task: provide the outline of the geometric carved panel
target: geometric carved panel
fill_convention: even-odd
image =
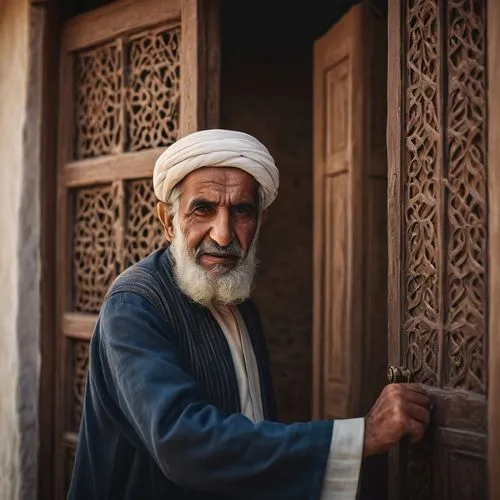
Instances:
[[[404,213],[405,227],[404,239],[405,247],[404,273],[406,305],[404,309],[406,313],[404,328],[407,346],[405,363],[414,373],[417,381],[432,385],[437,385],[438,349],[437,341],[439,324],[441,319],[439,278],[438,273],[439,253],[441,249],[437,193],[439,184],[435,171],[439,157],[439,135],[440,131],[439,112],[440,103],[439,82],[439,54],[438,3],[430,0],[409,0],[406,23],[407,62],[406,113],[404,123],[406,127],[406,153]]]
[[[75,430],[79,429],[81,418],[84,393],[88,368],[89,348],[90,344],[86,341],[75,340],[71,340],[69,345],[71,346],[71,353],[70,357],[71,361],[70,367],[71,371],[69,380],[71,393],[70,404],[71,428]]]
[[[73,269],[73,309],[80,312],[97,313],[107,290],[111,282],[117,274],[119,265],[116,261],[116,255],[113,231],[115,222],[117,218],[117,209],[114,203],[113,188],[109,185],[77,189],[74,194],[73,245],[72,251]]]
[[[127,129],[128,135],[127,150],[132,151],[171,145],[176,140],[178,129],[180,94],[179,82],[180,68],[179,50],[180,28],[175,28],[167,31],[163,29],[149,30],[133,37],[127,44],[127,96],[126,100],[127,116]]]
[[[486,328],[486,300],[487,296],[485,268],[487,254],[486,161],[486,41],[484,4],[476,0],[454,0],[448,2],[448,59],[447,148],[449,160],[447,167],[447,186],[449,190],[447,207],[448,233],[448,322],[446,331],[448,367],[446,385],[485,394],[486,389],[486,350],[485,346]]]
[[[122,126],[120,122],[120,117],[122,102],[121,93],[123,68],[121,67],[122,61],[120,46],[116,41],[95,48],[82,51],[77,53],[75,59],[75,78],[76,82],[75,97],[75,159],[81,159],[109,154],[115,152],[121,142]]]
[[[406,21],[406,67],[405,112],[406,160],[404,170],[404,249],[405,321],[403,335],[406,347],[405,363],[415,374],[416,381],[432,385],[460,388],[484,394],[486,387],[486,274],[487,224],[486,191],[487,181],[486,134],[485,3],[477,0],[451,0],[446,2],[447,24],[440,19],[439,3],[431,0],[408,0]],[[438,374],[438,361],[440,357],[445,360]],[[445,75],[447,85],[442,88],[441,75]]]
[[[128,181],[126,190],[127,208],[127,212],[125,236],[125,258],[124,256],[125,268],[145,257],[155,250],[163,246],[166,241],[161,223],[156,213],[156,208],[157,200],[154,193],[151,178]]]
[[[180,32],[179,27],[168,30],[158,28],[136,34],[127,39],[114,41],[94,48],[80,51],[75,54],[75,156],[77,160],[122,152],[121,147],[125,151],[134,151],[171,145],[176,140],[178,131],[180,92],[180,54],[179,50]],[[126,67],[122,66],[122,50],[126,54]]]

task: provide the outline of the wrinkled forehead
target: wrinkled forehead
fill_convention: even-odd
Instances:
[[[237,168],[227,167],[204,167],[190,173],[181,183],[181,196],[185,198],[200,197],[211,201],[223,203],[256,202],[258,197],[258,184],[254,177],[244,171]]]

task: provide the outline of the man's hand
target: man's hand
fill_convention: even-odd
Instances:
[[[384,388],[379,397],[365,418],[365,432],[363,457],[386,452],[402,438],[406,435],[410,435],[410,442],[414,443],[422,439],[430,420],[429,410],[431,402],[421,387],[417,384],[390,384]]]

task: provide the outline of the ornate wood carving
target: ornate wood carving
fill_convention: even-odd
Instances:
[[[405,92],[406,102],[405,239],[406,320],[404,330],[407,341],[406,361],[420,382],[432,385],[449,385],[484,393],[486,384],[485,347],[485,309],[486,292],[485,271],[486,249],[486,155],[485,132],[486,98],[484,6],[482,2],[467,0],[448,1],[447,6],[448,28],[439,17],[438,3],[426,0],[409,0],[407,12],[406,59],[408,80]],[[444,83],[440,79],[440,68],[444,65],[446,69],[445,120],[441,111],[441,94]],[[447,47],[440,47],[440,29],[446,30]],[[438,369],[439,358],[444,352],[445,367]],[[440,150],[442,142],[446,150],[443,158]]]
[[[127,48],[127,96],[128,150],[133,151],[169,145],[176,140],[179,124],[180,86],[180,66],[179,57],[180,29],[176,28],[169,30],[163,28],[140,33],[131,38]]]
[[[82,411],[83,398],[88,367],[89,343],[85,341],[71,341],[71,355],[72,359],[71,368],[71,377],[70,375],[73,405],[72,403],[71,428],[76,431],[79,427]]]
[[[172,144],[177,137],[179,113],[179,46],[180,28],[162,28],[138,32],[129,38],[119,39],[97,47],[76,53],[76,77],[75,158],[82,159],[113,154],[123,151],[135,151]],[[106,290],[116,273],[158,247],[162,238],[154,213],[155,195],[142,180],[129,184],[129,205],[126,227],[120,227],[120,204],[108,187],[81,189],[76,192],[73,247],[74,310],[84,312],[97,312]],[[120,240],[125,237],[125,257],[119,254]],[[126,65],[123,66],[122,49],[126,55]],[[146,216],[145,207],[151,210]]]
[[[426,0],[409,0],[407,15],[407,53],[406,122],[405,241],[406,321],[404,329],[407,342],[406,362],[420,382],[435,385],[445,384],[484,393],[486,384],[485,352],[484,347],[485,325],[486,194],[485,109],[485,50],[484,7],[479,1],[465,0],[450,1],[447,5],[448,26],[446,33],[447,47],[440,47],[440,29],[446,29],[439,18],[438,3]],[[440,112],[442,84],[439,71],[443,64],[446,69],[446,121]],[[438,371],[439,358],[446,349],[446,367]],[[446,218],[446,242],[444,236],[442,217]],[[443,159],[440,150],[442,140],[446,148]],[[446,270],[441,277],[439,272],[445,265]],[[442,283],[445,278],[447,287],[445,292]],[[447,58],[441,53],[446,50]]]
[[[75,58],[76,82],[75,159],[81,159],[119,153],[123,151],[136,151],[169,145],[175,141],[179,126],[180,76],[179,50],[180,29],[163,27],[137,33],[132,36],[78,52]]]
[[[96,187],[77,189],[74,195],[73,243],[72,247],[73,287],[73,310],[80,312],[95,313],[99,311],[102,300],[111,282],[119,270],[113,235],[113,230],[117,217],[117,210],[115,205],[112,187],[108,185]]]
[[[439,135],[440,131],[439,114],[440,93],[439,88],[439,59],[438,4],[432,0],[409,0],[406,21],[406,40],[407,48],[406,61],[408,82],[405,90],[406,102],[406,163],[404,175],[404,215],[405,225],[404,248],[405,306],[404,330],[407,341],[406,363],[419,382],[437,385],[438,355],[438,336],[440,317],[439,279],[438,269],[441,244],[438,226],[438,200],[436,196],[438,189],[435,168],[439,161]]]
[[[485,128],[486,112],[485,29],[485,7],[483,2],[468,0],[449,0],[448,5],[447,69],[448,81],[447,126],[447,185],[449,192],[447,201],[448,243],[447,261],[448,281],[448,321],[446,330],[447,342],[447,385],[485,394],[486,389],[485,333],[486,287],[485,269],[487,254],[486,169],[486,132]]]
[[[125,233],[125,254],[124,258],[125,268],[145,257],[154,250],[165,244],[165,238],[161,224],[156,214],[156,206],[157,200],[154,194],[151,178],[130,181],[127,185],[127,213]]]
[[[348,178],[345,173],[334,177],[326,177],[324,182],[325,200],[324,226],[325,238],[325,269],[324,291],[325,297],[332,299],[330,305],[324,309],[324,328],[328,333],[324,340],[324,372],[325,380],[332,384],[345,384],[349,368],[349,359],[345,352],[348,348],[347,329],[346,305],[348,269],[347,262],[348,256],[346,251],[348,247],[347,219],[348,209],[347,188]],[[336,391],[327,390],[329,394],[325,394],[326,398],[333,396]]]
[[[75,158],[81,159],[116,153],[120,145],[123,126],[121,118],[123,75],[121,48],[119,41],[114,41],[97,47],[79,52],[75,55],[76,78],[76,86],[75,107],[76,111],[75,124],[76,131]]]

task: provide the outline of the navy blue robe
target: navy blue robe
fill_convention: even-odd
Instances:
[[[111,287],[102,307],[91,342],[89,365],[81,425],[68,500],[150,500],[207,499],[303,500],[320,498],[332,434],[333,422],[319,421],[287,425],[276,422],[275,405],[267,350],[257,310],[251,301],[244,302],[239,308],[248,330],[258,364],[265,421],[254,424],[240,412],[240,401],[235,371],[228,344],[218,324],[207,309],[189,300],[177,287],[173,278],[169,250],[159,250],[123,273]]]

